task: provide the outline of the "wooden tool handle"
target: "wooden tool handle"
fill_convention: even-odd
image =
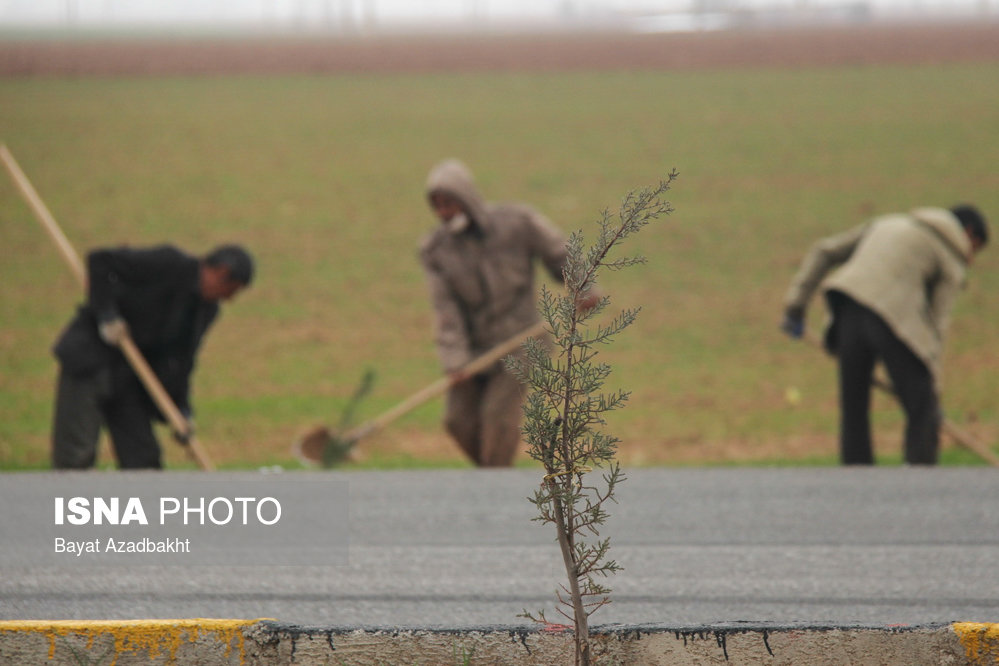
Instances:
[[[55,243],[61,254],[82,287],[86,288],[87,277],[83,263],[41,198],[4,143],[0,145],[0,158],[37,219]],[[129,335],[125,334],[119,344],[121,351],[158,407],[176,432],[187,433],[191,426],[173,402]],[[192,435],[189,439],[186,449],[203,470],[211,471],[216,468]]]
[[[455,383],[451,377],[447,376],[441,378],[419,391],[378,417],[349,431],[342,436],[345,441],[352,442],[367,436],[427,401],[444,393]],[[462,375],[472,375],[480,372],[514,351],[529,338],[540,335],[545,330],[543,322],[539,322],[495,346],[458,369]]]

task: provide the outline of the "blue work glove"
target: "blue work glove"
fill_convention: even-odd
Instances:
[[[803,337],[805,328],[805,312],[803,308],[797,307],[790,307],[786,309],[783,320],[780,326],[782,331],[792,338],[799,339]]]

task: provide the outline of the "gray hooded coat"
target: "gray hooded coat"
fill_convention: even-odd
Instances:
[[[552,276],[561,281],[561,271],[566,257],[565,238],[546,217],[523,203],[488,203],[481,196],[467,167],[457,160],[448,160],[431,169],[426,186],[427,195],[440,190],[459,200],[470,220],[468,227],[456,233],[441,224],[422,241],[420,258],[426,274],[436,316],[435,329],[438,353],[445,371],[455,370],[482,353],[529,327],[539,319],[534,288],[534,259],[540,260]]]

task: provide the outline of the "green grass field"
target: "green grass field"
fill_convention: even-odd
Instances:
[[[423,181],[428,168],[442,157],[459,156],[472,167],[487,198],[527,200],[548,214],[562,229],[592,231],[602,208],[614,208],[628,190],[650,184],[674,167],[681,175],[671,197],[676,213],[638,236],[629,250],[648,256],[648,265],[606,276],[603,286],[619,307],[642,306],[642,317],[602,357],[615,368],[611,383],[634,392],[629,407],[613,414],[608,430],[622,439],[621,456],[625,464],[834,464],[837,408],[833,365],[818,352],[777,333],[783,290],[810,242],[884,211],[971,201],[999,224],[999,65],[732,70],[728,71],[167,78],[0,79],[0,133],[76,247],[170,242],[199,253],[222,241],[243,241],[259,260],[258,283],[225,311],[203,350],[194,385],[201,442],[222,467],[297,466],[288,449],[296,434],[309,425],[334,422],[367,367],[377,371],[377,384],[359,416],[371,418],[438,378],[428,299],[415,251],[420,238],[435,223],[424,202]],[[55,368],[49,349],[82,293],[6,175],[0,181],[0,469],[45,468]],[[955,313],[946,363],[944,402],[949,417],[993,443],[999,430],[996,334],[999,329],[999,250],[990,246],[979,258]],[[433,401],[364,443],[362,466],[464,465],[439,428],[440,401]],[[879,458],[898,462],[901,417],[888,399],[877,400]],[[978,464],[974,456],[946,444],[944,460],[954,464]],[[165,440],[170,467],[190,466],[176,447]],[[813,331],[823,324],[818,302],[809,319]],[[802,394],[796,406],[784,399],[789,386]]]

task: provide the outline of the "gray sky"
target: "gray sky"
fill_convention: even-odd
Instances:
[[[554,19],[568,15],[590,19],[622,12],[666,13],[729,6],[758,9],[831,9],[867,4],[875,14],[904,10],[932,13],[947,11],[978,12],[999,16],[999,0],[0,0],[0,26],[33,25],[74,25],[78,26],[151,24],[155,25],[240,24],[249,25],[317,24],[334,25],[341,22],[357,22],[363,18],[376,25],[421,22],[464,22],[475,16],[481,19],[500,21],[517,18]]]

